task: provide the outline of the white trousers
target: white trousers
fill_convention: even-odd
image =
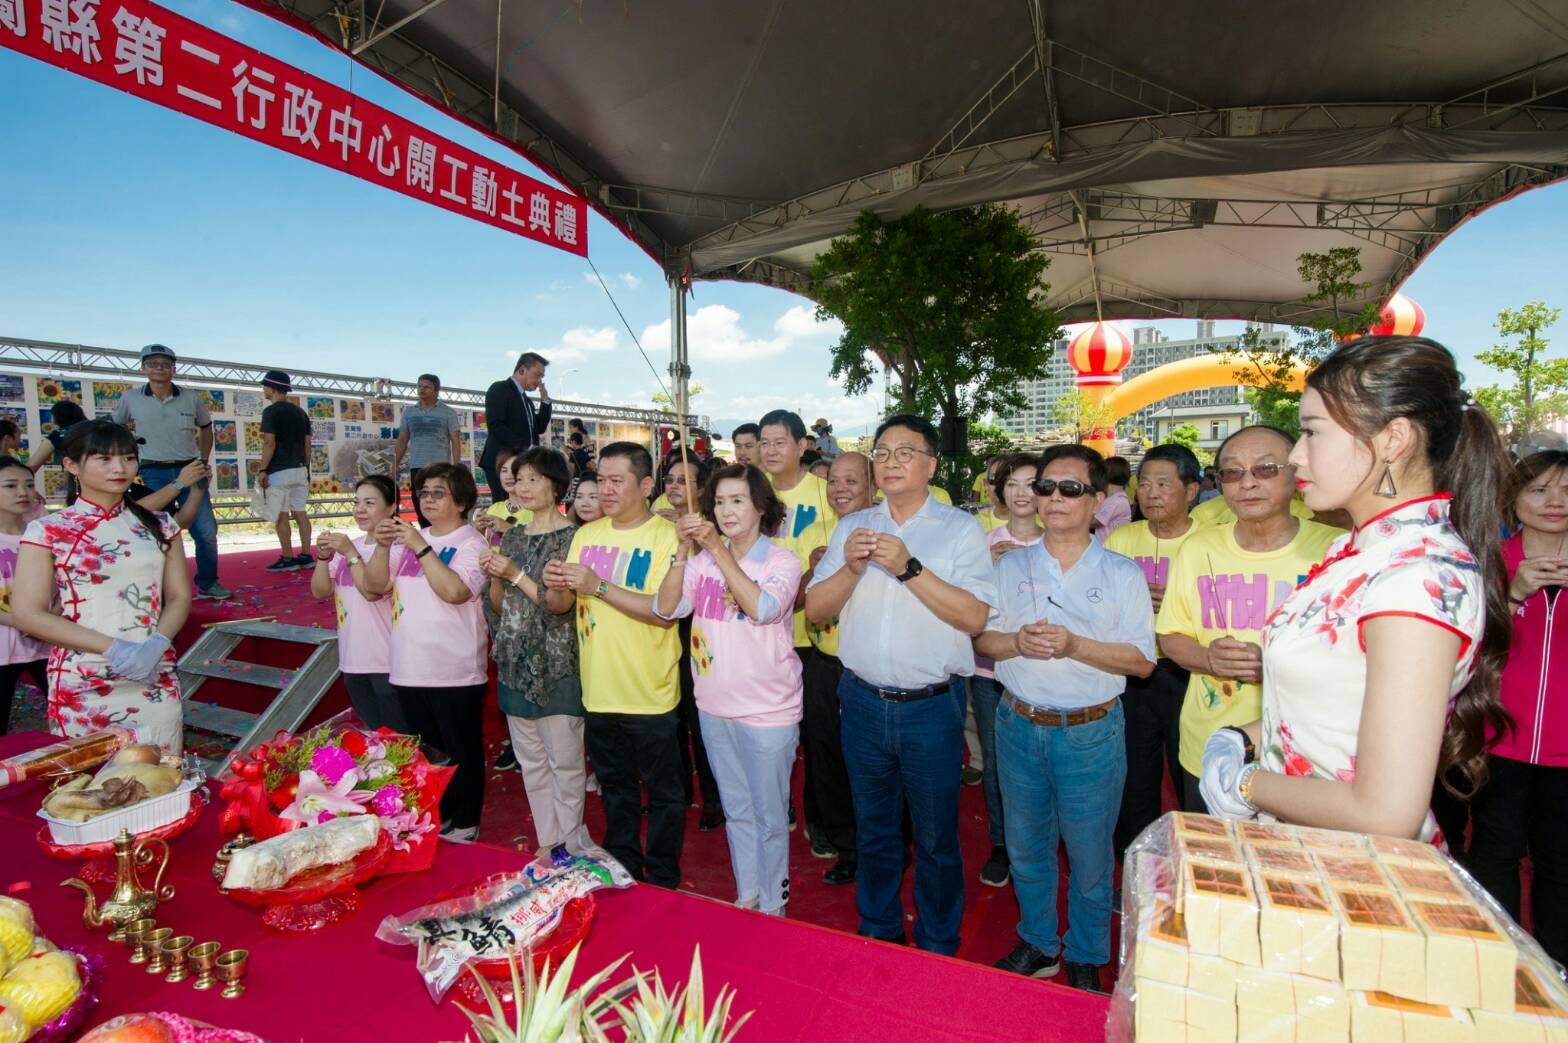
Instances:
[[[710,764],[718,784],[739,905],[754,905],[764,913],[782,916],[789,896],[788,818],[790,777],[798,742],[799,725],[775,726],[749,725],[699,712],[701,729]]]
[[[513,750],[518,762],[535,828],[538,849],[546,850],[564,842],[583,825],[586,777],[584,742],[584,717],[556,714],[534,719],[506,716]]]

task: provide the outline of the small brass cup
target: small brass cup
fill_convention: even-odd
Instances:
[[[210,989],[213,985],[216,960],[221,950],[221,944],[215,941],[207,941],[194,946],[187,952],[187,959],[190,969],[197,975],[192,983],[193,988],[200,990]]]
[[[124,927],[122,936],[119,940],[124,941],[131,953],[133,962],[138,962],[135,957],[136,947],[141,935],[157,926],[156,920],[151,918],[143,918],[131,922]]]
[[[194,938],[189,935],[180,935],[166,940],[161,947],[165,962],[169,970],[164,980],[169,983],[177,983],[185,980],[189,976],[186,967],[187,953],[194,943]]]
[[[243,980],[248,971],[248,951],[243,948],[222,953],[216,960],[216,975],[218,980],[225,983],[221,994],[222,998],[238,998],[245,990]]]
[[[146,926],[137,931],[128,933],[132,951],[128,961],[134,964],[142,964],[148,962],[149,956],[149,947],[148,936],[157,929],[155,921],[148,920]]]
[[[143,941],[145,952],[148,958],[145,970],[148,974],[161,975],[166,971],[165,955],[162,948],[163,944],[173,936],[173,929],[166,927],[160,927],[143,934]]]

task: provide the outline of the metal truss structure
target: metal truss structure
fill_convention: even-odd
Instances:
[[[59,376],[91,376],[134,381],[142,380],[138,352],[0,336],[0,368]],[[408,403],[417,400],[416,383],[387,378],[354,376],[312,371],[290,371],[295,392]],[[181,356],[178,363],[178,382],[195,386],[232,386],[259,387],[264,374],[272,367]],[[552,404],[560,413],[595,421],[633,423],[651,427],[675,422],[674,414],[628,407],[555,399]],[[484,410],[486,393],[479,390],[442,386],[442,401],[455,408]],[[707,428],[708,418],[688,413],[686,426]]]

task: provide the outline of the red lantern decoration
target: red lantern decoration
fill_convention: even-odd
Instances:
[[[1378,320],[1367,331],[1373,335],[1419,335],[1424,328],[1425,312],[1416,302],[1396,292],[1388,301],[1380,311]]]
[[[1077,376],[1076,381],[1079,387],[1109,387],[1121,383],[1121,374],[1132,358],[1133,343],[1118,327],[1105,322],[1096,322],[1086,328],[1073,338],[1067,350],[1068,361]]]

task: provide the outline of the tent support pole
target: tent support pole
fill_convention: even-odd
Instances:
[[[686,421],[688,403],[690,368],[688,363],[687,318],[684,279],[680,270],[669,275],[671,295],[671,360],[670,367],[672,403],[675,407],[678,442],[683,469],[688,463]],[[688,484],[687,495],[687,513],[693,512],[696,489]]]

